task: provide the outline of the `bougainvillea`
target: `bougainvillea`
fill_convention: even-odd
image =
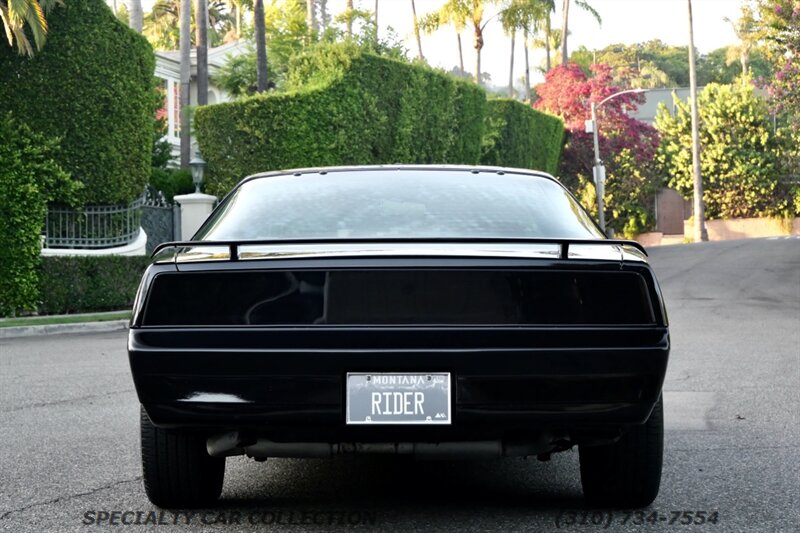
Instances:
[[[758,6],[761,30],[766,42],[769,56],[774,68],[774,76],[767,84],[776,112],[785,112],[795,128],[800,130],[800,0],[760,0]]]
[[[607,170],[605,205],[607,226],[629,237],[652,228],[654,221],[654,196],[660,183],[652,163],[659,141],[658,133],[653,127],[628,115],[644,99],[642,94],[625,93],[603,102],[607,98],[624,89],[613,84],[613,72],[609,65],[591,65],[591,78],[576,64],[556,67],[547,74],[545,82],[535,89],[539,97],[534,107],[561,116],[569,133],[560,168],[560,179],[573,191],[592,214],[596,214],[592,169],[594,158],[593,135],[585,132],[585,121],[591,119],[591,103],[602,104],[597,109],[598,132],[600,153]]]

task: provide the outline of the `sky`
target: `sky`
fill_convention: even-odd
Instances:
[[[669,45],[688,46],[688,13],[687,0],[588,0],[601,16],[602,25],[572,2],[570,10],[570,34],[568,42],[570,52],[582,45],[591,50],[618,43],[631,44],[658,38]],[[737,42],[731,26],[724,18],[738,19],[743,0],[692,0],[695,37],[695,45],[702,54]],[[490,73],[493,85],[507,86],[509,77],[510,38],[502,33],[498,20],[492,19],[485,30],[485,44],[482,54],[482,71]],[[405,43],[411,57],[417,55],[410,0],[379,0],[379,23],[381,34],[386,35],[386,27],[390,25]],[[422,35],[422,51],[429,64],[449,70],[458,64],[456,32],[450,27],[441,29],[432,35]],[[472,36],[468,29],[462,35],[465,70],[474,72],[475,57]],[[446,0],[416,0],[417,16],[437,10]],[[523,74],[523,50],[518,37],[515,55],[514,79],[519,79]],[[544,51],[531,50],[531,73],[534,84],[542,79],[534,74],[534,68],[544,62]],[[344,10],[346,0],[328,0],[329,9],[334,15]],[[374,10],[375,0],[354,0],[356,8]],[[561,19],[561,2],[557,0],[557,10],[553,18],[553,27],[559,28]],[[484,18],[488,18],[497,13],[497,7],[488,7]],[[149,10],[153,0],[143,0],[144,9]]]

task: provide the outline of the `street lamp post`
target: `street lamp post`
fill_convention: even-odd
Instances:
[[[200,193],[200,187],[203,181],[206,162],[202,158],[199,152],[195,152],[195,155],[189,163],[191,170],[193,182],[196,188],[195,193]]]
[[[647,91],[644,89],[639,88],[620,91],[605,98],[598,103],[591,102],[591,117],[590,124],[587,124],[587,132],[590,127],[593,134],[594,154],[593,175],[596,191],[598,211],[598,221],[601,228],[605,233],[604,194],[604,184],[606,177],[605,167],[600,157],[599,146],[599,139],[596,110],[607,102],[616,97],[625,94],[639,94]]]

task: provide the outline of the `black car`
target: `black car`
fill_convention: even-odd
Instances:
[[[209,505],[221,494],[226,456],[245,454],[259,460],[271,457],[326,457],[338,454],[388,453],[430,458],[548,457],[578,445],[584,495],[591,505],[638,507],[650,504],[658,494],[662,465],[663,430],[661,393],[670,346],[666,312],[657,281],[638,242],[607,239],[567,190],[548,174],[518,169],[446,166],[383,166],[306,169],[255,175],[243,180],[219,205],[191,241],[159,245],[138,291],[129,333],[129,359],[140,403],[144,485],[150,501],[165,508]]]

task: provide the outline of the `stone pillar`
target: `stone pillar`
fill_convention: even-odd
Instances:
[[[193,194],[179,195],[173,198],[180,206],[181,219],[180,224],[181,231],[180,240],[189,240],[199,228],[212,211],[217,198],[214,196],[201,193],[191,193]]]

